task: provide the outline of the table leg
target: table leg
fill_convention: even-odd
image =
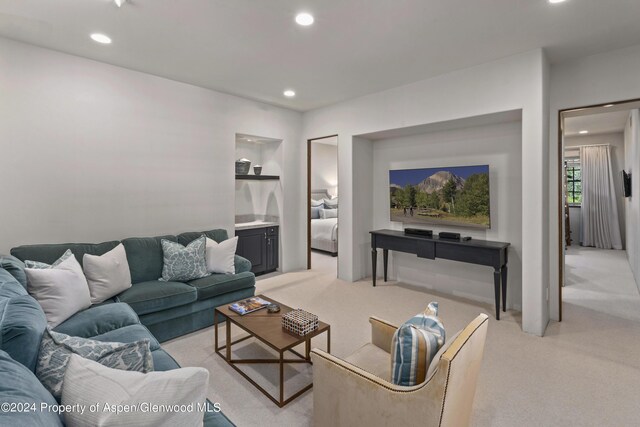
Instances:
[[[506,312],[507,296],[507,267],[505,264],[502,268],[501,274],[502,288],[502,296],[503,312]]]
[[[279,402],[280,402],[279,406],[282,407],[284,402],[284,353],[280,351],[279,368],[279,372],[280,378],[279,377],[280,388],[280,397]]]
[[[377,271],[376,273],[377,267],[377,250],[373,247],[371,252],[372,260],[372,277],[373,285],[375,288],[376,284],[376,277]]]
[[[327,330],[327,353],[330,353],[330,326]]]
[[[215,334],[215,351],[217,352],[219,349],[218,342],[219,344],[218,337],[218,326],[217,317],[217,313],[214,309],[214,316]]]
[[[310,339],[307,339],[305,342],[305,358],[307,361],[310,360],[310,355],[311,343]]]
[[[383,265],[384,273],[384,281],[387,282],[388,260],[388,249],[383,249],[383,261],[384,267]]]
[[[501,274],[499,269],[495,269],[494,274],[494,283],[495,299],[496,319],[500,321],[500,284]]]
[[[231,360],[231,327],[229,319],[226,319],[225,323],[226,325],[226,359],[229,364]]]

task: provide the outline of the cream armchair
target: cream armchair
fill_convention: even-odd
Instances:
[[[372,332],[371,342],[344,360],[318,349],[313,349],[311,355],[313,363],[314,425],[319,427],[330,426],[432,426],[463,427],[469,424],[476,385],[482,359],[488,323],[488,316],[481,314],[447,344],[434,370],[430,370],[424,383],[414,386],[398,386],[389,382],[391,365],[390,354],[391,339],[398,328],[376,317],[370,317]]]

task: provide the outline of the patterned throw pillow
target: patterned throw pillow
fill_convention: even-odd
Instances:
[[[400,326],[394,335],[391,346],[391,382],[398,385],[411,386],[419,384],[425,381],[429,367],[438,351],[445,343],[445,330],[441,320],[437,317],[438,311],[438,302],[431,302],[424,313],[418,314]]]
[[[36,376],[45,387],[56,399],[60,400],[64,377],[71,355],[75,354],[87,359],[95,361],[105,366],[116,369],[141,372],[145,373],[153,371],[153,361],[150,349],[150,339],[145,339],[131,343],[104,342],[83,338],[70,336],[55,332],[47,328],[41,343],[39,357],[36,368]]]
[[[185,281],[197,279],[209,275],[207,268],[205,257],[206,247],[206,236],[203,236],[189,243],[186,247],[178,243],[163,239],[161,241],[163,252],[163,260],[164,262],[161,281]]]
[[[72,250],[67,249],[63,255],[51,265],[42,262],[27,260],[26,259],[24,263],[26,268],[39,269],[43,269],[54,268],[72,256],[73,256]]]

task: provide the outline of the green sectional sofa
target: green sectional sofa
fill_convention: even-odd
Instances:
[[[251,270],[251,262],[237,255],[235,259],[236,274],[216,274],[184,283],[180,282],[165,282],[157,280],[162,276],[163,258],[161,239],[165,239],[186,245],[203,234],[218,242],[228,239],[226,230],[217,229],[203,232],[188,232],[177,235],[169,235],[153,237],[135,237],[94,244],[78,243],[26,245],[11,249],[11,255],[22,261],[29,260],[52,263],[56,260],[68,249],[72,251],[82,266],[83,254],[102,255],[122,243],[126,250],[133,286],[115,297],[113,302],[126,302],[139,317],[141,323],[147,327],[157,339],[161,342],[213,325],[213,311],[214,307],[255,295],[255,277]]]
[[[43,334],[47,325],[45,315],[37,301],[28,294],[24,264],[15,257],[0,256],[0,403],[10,405],[0,411],[0,426],[64,426],[64,418],[55,413],[40,410],[42,404],[55,405],[57,400],[43,387],[34,373]],[[54,330],[65,334],[111,342],[131,342],[146,338],[150,340],[155,372],[179,368],[178,363],[163,349],[147,327],[140,323],[139,317],[130,305],[122,302],[110,301],[81,311],[57,326]],[[55,260],[60,248],[54,245],[16,248],[16,253],[36,258],[45,262]],[[221,412],[215,412],[213,405],[208,401],[210,410],[204,416],[203,425],[207,427],[226,427],[235,425]],[[112,247],[112,242],[98,245],[65,245],[61,247],[72,247],[78,257],[85,253],[101,253]],[[193,328],[205,326],[213,321],[200,316],[194,317],[194,322],[187,322],[188,315],[183,314],[177,317],[180,330],[184,330],[186,324]],[[194,306],[199,303],[197,286],[191,286],[195,298],[181,298],[181,304]],[[173,317],[153,324],[172,326]],[[212,304],[225,299],[221,296],[206,299]],[[150,291],[148,299],[157,298],[158,294]],[[235,290],[224,295],[231,295],[243,292]],[[162,293],[163,298],[168,298],[171,293]],[[215,384],[215,377],[210,377],[211,384]],[[171,308],[162,310],[171,313]],[[206,309],[191,311],[197,313]],[[161,304],[152,307],[162,308]]]

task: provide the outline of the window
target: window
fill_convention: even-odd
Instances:
[[[582,198],[581,168],[579,162],[573,161],[575,162],[567,162],[566,170],[567,180],[567,201],[569,205],[577,205],[581,204]]]

